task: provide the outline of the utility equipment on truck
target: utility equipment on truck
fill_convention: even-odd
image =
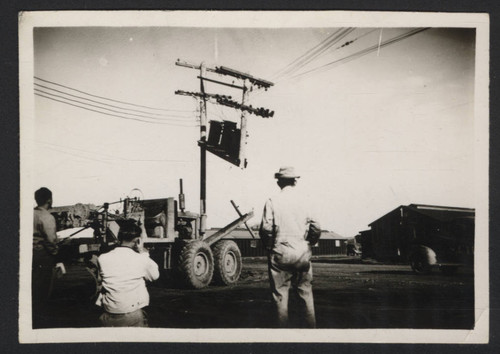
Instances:
[[[78,246],[78,251],[66,245],[67,253],[72,257],[80,256],[88,260],[103,252],[108,251],[118,243],[117,237],[120,222],[127,219],[134,219],[143,230],[142,235],[144,245],[164,272],[173,271],[185,286],[192,288],[202,288],[213,282],[220,284],[233,284],[238,280],[242,269],[241,253],[235,241],[224,238],[243,223],[255,239],[255,237],[245,222],[253,216],[253,212],[242,214],[235,203],[231,201],[239,217],[221,229],[210,235],[206,232],[206,151],[211,152],[217,156],[241,168],[245,168],[247,164],[245,149],[247,135],[247,113],[267,118],[272,117],[275,113],[263,108],[255,108],[247,104],[248,96],[254,87],[268,89],[273,83],[236,70],[221,66],[213,68],[208,67],[203,64],[197,65],[177,61],[176,65],[199,70],[200,92],[188,92],[179,90],[175,93],[199,98],[200,110],[200,139],[198,143],[200,150],[200,213],[193,213],[185,210],[185,206],[182,179],[180,183],[180,192],[178,200],[174,198],[149,199],[129,198],[112,203],[106,203],[92,211],[82,207],[60,207],[57,212],[58,224],[66,228],[78,221],[78,226],[82,226],[82,214],[86,216],[86,226],[73,234],[68,239],[90,227],[94,230],[92,239],[75,239],[73,243]],[[240,122],[211,122],[209,139],[207,139],[207,102],[224,105],[241,111]],[[206,93],[205,88],[205,81],[223,85],[243,91],[240,103],[229,96]],[[109,212],[109,206],[115,203],[123,203],[123,212],[115,214]],[[208,73],[231,78],[231,83],[209,77]],[[78,218],[72,217],[74,210],[79,211]],[[234,79],[241,81],[240,85],[234,83]]]
[[[118,244],[117,235],[121,221],[125,220],[134,219],[143,230],[141,237],[145,248],[149,250],[151,258],[156,261],[163,273],[170,272],[188,288],[203,288],[212,282],[222,285],[234,284],[239,278],[242,268],[241,253],[235,242],[224,238],[240,225],[244,223],[253,216],[253,212],[243,214],[225,227],[203,238],[199,233],[200,215],[184,210],[184,195],[181,190],[178,201],[173,198],[151,199],[141,200],[137,198],[127,198],[119,202],[123,204],[123,212],[119,214],[111,213],[108,208],[111,203],[105,203],[100,209],[89,212],[85,227],[78,229],[69,239],[88,228],[93,228],[93,238],[75,238],[70,242],[63,240],[63,257],[72,258],[80,257],[87,262],[99,254],[110,250]],[[63,207],[58,207],[54,214],[60,225],[71,212],[65,212]],[[69,227],[73,226],[66,221],[65,225]],[[78,226],[83,222],[78,220]]]

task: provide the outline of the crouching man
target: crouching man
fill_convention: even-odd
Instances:
[[[146,281],[153,281],[159,278],[159,271],[158,266],[149,256],[148,252],[142,247],[141,234],[141,229],[133,220],[127,221],[120,226],[118,237],[120,245],[111,251],[99,256],[98,260],[99,274],[101,280],[102,288],[96,304],[103,307],[104,312],[100,317],[101,325],[107,327],[148,327],[147,317],[143,308],[149,305],[149,294],[146,287]]]

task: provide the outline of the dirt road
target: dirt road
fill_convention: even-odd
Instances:
[[[386,265],[361,263],[359,258],[336,257],[314,261],[314,293],[318,328],[415,328],[470,329],[474,324],[474,277],[472,271],[461,270],[453,276],[446,276],[437,271],[425,276],[413,274],[407,265]],[[157,284],[150,285],[151,304],[148,309],[150,327],[175,328],[265,328],[274,327],[272,320],[272,309],[269,292],[266,263],[264,259],[245,259],[241,278],[237,285],[227,287],[213,286],[200,290],[188,290]],[[93,280],[82,267],[68,266],[68,272],[56,285],[51,313],[43,327],[89,327],[98,326],[97,319],[101,311],[88,300],[93,290]],[[297,311],[291,311],[292,327],[299,327]],[[296,299],[291,295],[291,309],[295,307]]]

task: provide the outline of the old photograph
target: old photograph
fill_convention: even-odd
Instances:
[[[312,11],[308,12],[238,11],[69,11],[65,12],[25,12],[19,16],[21,213],[20,246],[19,340],[24,343],[63,342],[356,342],[381,343],[484,343],[488,341],[488,15],[462,14]]]

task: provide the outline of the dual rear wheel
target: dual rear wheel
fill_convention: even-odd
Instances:
[[[186,243],[182,248],[179,255],[178,269],[182,283],[189,288],[198,289],[208,286],[213,279],[214,283],[221,285],[229,285],[237,282],[240,276],[242,267],[241,253],[238,247],[234,241],[226,240],[221,240],[213,245],[213,250],[206,242],[199,240]]]
[[[236,283],[240,276],[242,267],[241,253],[237,245],[234,241],[226,240],[221,240],[213,246],[214,261],[215,265],[214,278],[214,283],[221,285],[228,285]]]

